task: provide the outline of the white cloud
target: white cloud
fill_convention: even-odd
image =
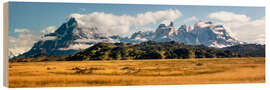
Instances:
[[[19,33],[26,33],[31,32],[27,29],[14,29],[14,32]]]
[[[41,30],[41,32],[44,36],[46,34],[53,33],[56,29],[56,27],[54,26],[49,26]]]
[[[100,12],[95,12],[88,14],[81,14],[75,13],[70,15],[68,18],[72,17],[76,18],[76,19],[81,27],[87,28],[96,27],[102,32],[111,35],[124,35],[131,34],[131,32],[135,32],[129,29],[133,26],[136,27],[142,27],[146,25],[156,23],[159,21],[160,21],[167,24],[170,22],[168,21],[173,21],[178,18],[182,16],[182,14],[180,11],[176,10],[168,9],[169,10],[164,10],[160,11],[152,12],[151,11],[143,13],[137,14],[136,16],[132,16],[124,15],[118,16],[113,14]]]
[[[23,53],[31,49],[31,48],[36,41],[39,40],[39,36],[29,33],[21,33],[24,32],[28,32],[31,30],[27,29],[15,29],[14,32],[18,33],[18,37],[13,37],[9,36],[9,49],[15,56]]]
[[[169,24],[171,20],[172,21],[173,21],[178,18],[182,16],[182,14],[179,10],[175,10],[170,9],[166,10],[153,12],[149,11],[151,12],[141,13],[143,14],[137,14],[136,19],[136,24],[139,26],[143,26],[150,23],[155,23],[159,20],[163,20],[162,23],[167,24]]]
[[[186,23],[194,21],[198,21],[198,20],[196,16],[193,16],[184,20],[184,23]]]
[[[250,17],[246,16],[248,15],[240,14],[236,14],[232,12],[222,11],[218,12],[217,12],[209,14],[209,16],[208,17],[212,19],[215,19],[220,20],[226,22],[232,22],[230,21],[239,22],[246,22],[250,20]]]
[[[41,40],[52,40],[56,38],[57,37],[44,37],[40,38],[40,36],[38,35],[34,35],[36,34],[31,33],[29,29],[19,29],[15,28],[14,31],[16,33],[18,33],[18,36],[16,37],[9,36],[9,51],[10,51],[16,56],[25,52],[29,51],[32,47],[35,42],[41,39]],[[56,27],[54,26],[51,26],[47,27],[41,30],[41,34],[43,35],[47,34],[52,33],[56,30]]]
[[[58,38],[55,36],[44,36],[46,37],[41,37],[41,40],[45,41],[46,40],[54,40]]]
[[[85,12],[87,10],[84,8],[79,8],[81,11]]]
[[[258,19],[252,20],[251,19],[249,16],[242,14],[238,14],[231,12],[222,11],[220,12],[215,12],[208,15],[209,18],[218,20],[223,21],[220,23],[222,23],[230,29],[231,31],[239,40],[251,43],[261,43],[261,44],[265,42],[265,37],[261,37],[264,35],[265,35],[265,17],[262,17]]]
[[[82,50],[90,47],[94,45],[93,44],[89,45],[90,44],[75,44],[71,45],[67,48],[59,48],[59,50],[71,50],[69,49],[78,50]]]
[[[256,35],[257,39],[255,39],[255,43],[256,42],[259,44],[265,44],[265,34],[262,34],[257,36]]]
[[[194,25],[197,25],[195,26],[201,28],[210,27],[208,26],[213,25],[208,23],[202,22],[198,22]]]
[[[15,56],[17,56],[29,50],[29,48],[19,47],[15,47],[13,48],[9,48],[9,51]]]

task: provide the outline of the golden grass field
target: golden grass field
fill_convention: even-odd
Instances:
[[[9,87],[13,88],[22,87],[62,87],[85,86],[106,86],[147,85],[168,85],[191,84],[207,84],[240,83],[265,83],[265,58],[213,58],[211,59],[197,59],[163,60],[129,60],[123,61],[119,60],[107,61],[60,61],[38,62],[9,62]]]

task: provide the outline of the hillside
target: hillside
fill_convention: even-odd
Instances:
[[[265,51],[264,47],[266,46],[262,45],[256,45],[256,48],[252,45],[240,45],[241,47],[242,46],[239,51],[237,48],[239,45],[221,49],[209,47],[202,45],[186,45],[182,43],[173,42],[163,42],[147,41],[149,42],[144,42],[139,44],[119,43],[99,43],[93,46],[66,58],[68,60],[126,60],[130,59],[134,60],[139,59],[176,59],[197,58],[218,58],[239,57],[264,57],[265,55],[263,52]],[[257,53],[253,53],[253,51],[261,51]],[[247,52],[242,52],[245,51]]]
[[[183,43],[173,42],[175,41],[168,42],[164,42],[146,41],[148,42],[143,42],[139,44],[125,43],[105,43],[101,42],[94,45],[77,53],[71,55],[65,56],[49,56],[45,54],[36,55],[32,57],[26,57],[11,59],[10,61],[28,62],[29,61],[70,61],[93,60],[130,60],[151,59],[177,59],[200,58],[220,58],[243,57],[265,57],[265,45],[248,44],[244,45],[237,45],[229,47],[221,48],[217,48],[209,47],[202,45],[186,45]]]
[[[244,45],[237,45],[229,47],[222,48],[225,50],[230,50],[240,54],[240,56],[245,57],[249,56],[254,57],[265,57],[265,45],[253,44],[248,44]]]

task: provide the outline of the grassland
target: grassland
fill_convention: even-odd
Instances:
[[[197,59],[163,60],[133,60],[123,61],[119,60],[107,61],[59,61],[37,62],[9,62],[9,87],[13,88],[20,87],[59,87],[82,86],[101,86],[136,85],[167,85],[190,84],[212,84],[235,83],[265,83],[265,58],[217,58],[215,59]]]

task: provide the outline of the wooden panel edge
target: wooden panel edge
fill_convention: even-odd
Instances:
[[[3,72],[4,70],[3,75],[4,73],[3,77],[3,81],[4,79],[3,83],[5,87],[8,87],[9,82],[8,79],[8,23],[9,25],[8,18],[9,18],[8,15],[9,11],[8,10],[8,2],[5,2],[3,6],[3,33],[4,31],[3,35],[4,33],[3,38],[3,48],[4,52],[3,50],[4,55],[3,58],[4,56],[3,65],[3,70],[4,68]]]

